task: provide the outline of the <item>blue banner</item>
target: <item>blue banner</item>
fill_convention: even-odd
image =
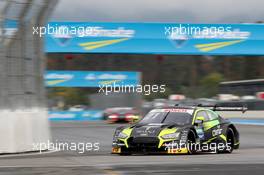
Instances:
[[[103,111],[99,110],[87,110],[83,111],[49,111],[49,120],[54,121],[67,121],[65,120],[73,121],[71,120],[78,121],[91,121],[102,120],[102,115]]]
[[[138,72],[113,71],[112,71],[47,71],[44,78],[45,78],[45,83],[47,87],[98,87],[106,85],[131,85],[135,86],[140,84],[140,73]]]
[[[13,20],[7,20],[9,21],[5,21],[4,24],[4,28],[3,35],[8,38],[14,35],[17,30],[17,21]],[[1,28],[0,29],[0,36],[2,35]]]
[[[185,24],[163,23],[96,23],[74,22],[52,22],[47,25],[45,29],[39,29],[39,34],[43,35],[46,34],[46,52],[51,53],[56,52],[69,53],[120,53],[143,54],[184,54],[207,55],[264,55],[264,24]]]
[[[51,22],[44,26],[34,26],[32,29],[32,34],[41,37],[45,37],[45,51],[48,53],[117,53],[140,54],[167,54],[202,55],[264,55],[264,24],[189,24],[167,23],[124,23],[68,22]],[[16,21],[7,21],[5,24],[5,32],[6,36],[13,35],[16,30],[17,25]]]

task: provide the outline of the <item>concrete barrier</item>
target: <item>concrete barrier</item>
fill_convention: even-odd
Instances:
[[[33,146],[36,143],[46,143],[50,140],[50,136],[48,118],[47,112],[43,109],[39,110],[23,111],[10,111],[6,110],[0,111],[0,153],[15,153],[20,152],[37,151],[41,151],[37,148]],[[44,151],[47,148],[43,148]]]

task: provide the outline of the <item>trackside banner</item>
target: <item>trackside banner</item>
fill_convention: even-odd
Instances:
[[[44,26],[34,26],[31,33],[37,37],[45,37],[45,51],[48,53],[120,53],[143,54],[177,54],[200,55],[264,55],[264,24],[190,24],[168,23],[99,23],[77,22],[51,22]],[[17,30],[17,21],[6,21],[4,32],[0,31],[0,35],[3,34],[7,37],[12,36]]]
[[[102,120],[103,112],[104,111],[98,110],[87,110],[83,111],[49,111],[49,120],[58,121],[64,120],[62,121],[69,120],[88,121]]]
[[[140,84],[140,73],[138,72],[108,71],[47,71],[44,78],[45,80],[45,85],[48,87],[97,87],[109,85],[131,85],[135,86]]]
[[[58,52],[69,53],[120,53],[143,54],[182,54],[205,55],[264,55],[264,24],[187,24],[165,23],[96,23],[74,22],[50,22],[46,27],[36,27],[32,29],[33,34],[42,37],[46,37],[46,52],[51,53]]]

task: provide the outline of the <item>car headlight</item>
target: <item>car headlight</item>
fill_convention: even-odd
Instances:
[[[117,137],[121,139],[124,139],[128,137],[129,136],[125,134],[121,132],[120,132]]]
[[[139,116],[135,115],[133,119],[134,119],[138,120],[139,118]]]
[[[177,133],[166,134],[162,136],[160,136],[164,139],[177,139],[179,137],[180,133],[179,132]]]

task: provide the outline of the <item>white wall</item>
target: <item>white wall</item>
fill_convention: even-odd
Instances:
[[[22,152],[35,151],[33,143],[46,143],[50,140],[50,136],[48,118],[47,112],[43,109],[39,110],[25,111],[0,111],[0,153],[11,153]]]

